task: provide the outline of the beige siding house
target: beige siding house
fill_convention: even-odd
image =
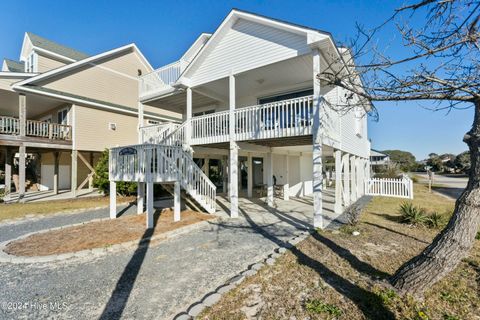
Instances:
[[[164,111],[156,109],[145,113],[141,123],[138,118],[139,76],[154,71],[136,46],[131,44],[92,56],[85,54],[30,33],[26,33],[20,55],[20,61],[4,59],[0,76],[0,168],[4,168],[6,191],[15,199],[22,199],[28,190],[51,191],[58,194],[62,189],[71,191],[73,197],[83,189],[92,189],[92,168],[97,162],[102,151],[115,146],[138,143],[138,127],[146,124],[181,120],[181,115],[173,111]]]

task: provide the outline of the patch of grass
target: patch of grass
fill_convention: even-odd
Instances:
[[[388,305],[392,304],[392,303],[396,297],[397,298],[398,296],[394,290],[390,289],[383,289],[385,290],[380,290],[376,291],[377,296],[379,296],[383,303],[383,304]]]
[[[330,304],[325,303],[319,300],[311,300],[306,302],[305,306],[308,311],[314,313],[318,314],[322,313],[326,313],[330,315],[335,316],[337,317],[342,315],[342,310],[338,307],[336,305]]]
[[[444,320],[460,320],[460,318],[456,316],[448,314],[444,314],[443,317]]]
[[[109,197],[88,197],[84,198],[63,200],[45,201],[25,203],[16,203],[0,204],[0,221],[8,219],[22,218],[28,215],[36,215],[51,214],[59,212],[80,209],[85,209],[104,206],[108,206],[109,202]],[[117,197],[117,203],[126,203],[134,200],[134,197]]]

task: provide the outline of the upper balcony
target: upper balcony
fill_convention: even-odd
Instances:
[[[72,127],[69,125],[60,124],[34,120],[26,120],[24,128],[21,128],[20,120],[19,118],[4,116],[0,116],[0,135],[3,135],[4,140],[10,140],[14,141],[19,140],[32,140],[36,142],[52,142],[62,144],[71,144]]]
[[[172,89],[172,84],[176,82],[189,63],[183,60],[179,60],[177,61],[157,69],[152,72],[145,75],[140,78],[140,88],[139,90],[140,100],[143,100],[155,97],[155,96],[168,91]]]

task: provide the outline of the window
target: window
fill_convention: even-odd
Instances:
[[[32,52],[27,58],[27,59],[25,62],[25,72],[29,73],[33,73],[38,71],[37,70],[36,64],[37,60],[35,52]]]
[[[271,103],[274,102],[291,99],[301,97],[312,95],[313,95],[313,89],[307,89],[309,90],[304,90],[290,93],[273,96],[265,98],[262,98],[258,99],[258,103],[261,104]]]
[[[208,111],[204,111],[193,113],[193,115],[194,117],[201,116],[214,113],[216,111],[214,110],[206,110]]]
[[[68,110],[66,107],[65,109],[59,110],[57,114],[57,122],[58,124],[62,124],[67,125],[69,121],[68,120]]]

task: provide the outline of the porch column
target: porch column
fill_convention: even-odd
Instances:
[[[345,153],[342,158],[342,165],[344,169],[343,193],[343,195],[345,207],[349,206],[351,201],[350,198],[350,155],[347,153]]]
[[[117,216],[117,212],[116,214],[117,209],[116,202],[116,182],[114,181],[110,181],[109,194],[110,201],[109,206],[110,204],[109,216],[110,214],[110,219],[115,219]]]
[[[145,189],[145,182],[140,182],[138,183],[137,184],[137,214],[143,214],[144,210]]]
[[[60,152],[54,152],[54,171],[53,184],[53,188],[54,194],[58,194],[59,173],[59,164]]]
[[[21,136],[25,136],[26,134],[26,96],[23,94],[19,94],[19,135]]]
[[[209,166],[210,158],[206,157],[204,160],[204,172],[207,177],[209,177],[209,171],[210,167]]]
[[[71,192],[73,197],[77,197],[77,181],[78,161],[78,151],[76,150],[72,150],[71,155]]]
[[[236,126],[234,113],[236,105],[235,86],[235,77],[232,73],[229,77],[229,126],[230,146],[229,169],[229,180],[230,210],[232,218],[238,217],[238,146],[235,140],[235,126]]]
[[[222,175],[223,181],[222,179],[223,185],[223,193],[227,194],[228,192],[228,169],[227,160],[228,162],[227,156],[223,156],[222,159]]]
[[[269,152],[266,154],[265,161],[265,168],[267,184],[267,202],[268,206],[273,207],[274,201],[274,195],[273,174],[273,167],[272,154],[273,153]]]
[[[181,215],[181,194],[180,181],[176,181],[174,184],[174,220],[175,222],[180,221]]]
[[[334,211],[337,215],[338,214],[342,213],[342,178],[341,180],[342,174],[342,167],[341,152],[340,150],[336,150],[334,151],[335,163],[335,198]]]
[[[253,194],[253,164],[252,157],[251,153],[248,153],[247,164],[247,196],[248,198],[252,198]]]
[[[141,144],[144,142],[143,139],[143,134],[141,129],[144,125],[144,105],[140,102],[138,102],[138,143]]]
[[[26,147],[24,146],[20,146],[19,149],[19,188],[18,192],[19,194],[18,199],[21,200],[24,198],[26,189],[26,163],[25,159],[26,153]]]
[[[10,194],[11,190],[12,174],[12,158],[11,149],[7,147],[5,151],[5,199],[9,199]]]
[[[146,191],[147,207],[146,224],[146,228],[148,229],[153,228],[153,224],[154,204],[154,197],[153,182],[147,182],[146,185]]]
[[[189,86],[186,90],[186,121],[188,122],[185,129],[185,137],[186,143],[189,147],[191,143],[192,129],[191,121],[192,115],[192,90]]]
[[[364,183],[363,176],[363,159],[359,157],[357,159],[357,189],[356,193],[357,195],[357,199],[360,198],[363,194],[362,190],[363,188]]]
[[[357,178],[356,173],[356,156],[352,155],[350,158],[351,174],[351,184],[350,188],[351,198],[351,202],[353,203],[357,200],[356,189],[357,191],[356,186],[357,183],[356,178]]]
[[[285,155],[285,181],[283,191],[283,199],[287,201],[289,200],[289,154]]]
[[[320,72],[320,53],[318,48],[312,49],[313,63],[313,123],[312,127],[313,147],[313,182],[312,180],[313,188],[313,203],[314,215],[313,224],[315,228],[323,228],[322,203],[323,180],[322,145],[321,107],[321,101],[320,82],[317,78],[317,76]]]

